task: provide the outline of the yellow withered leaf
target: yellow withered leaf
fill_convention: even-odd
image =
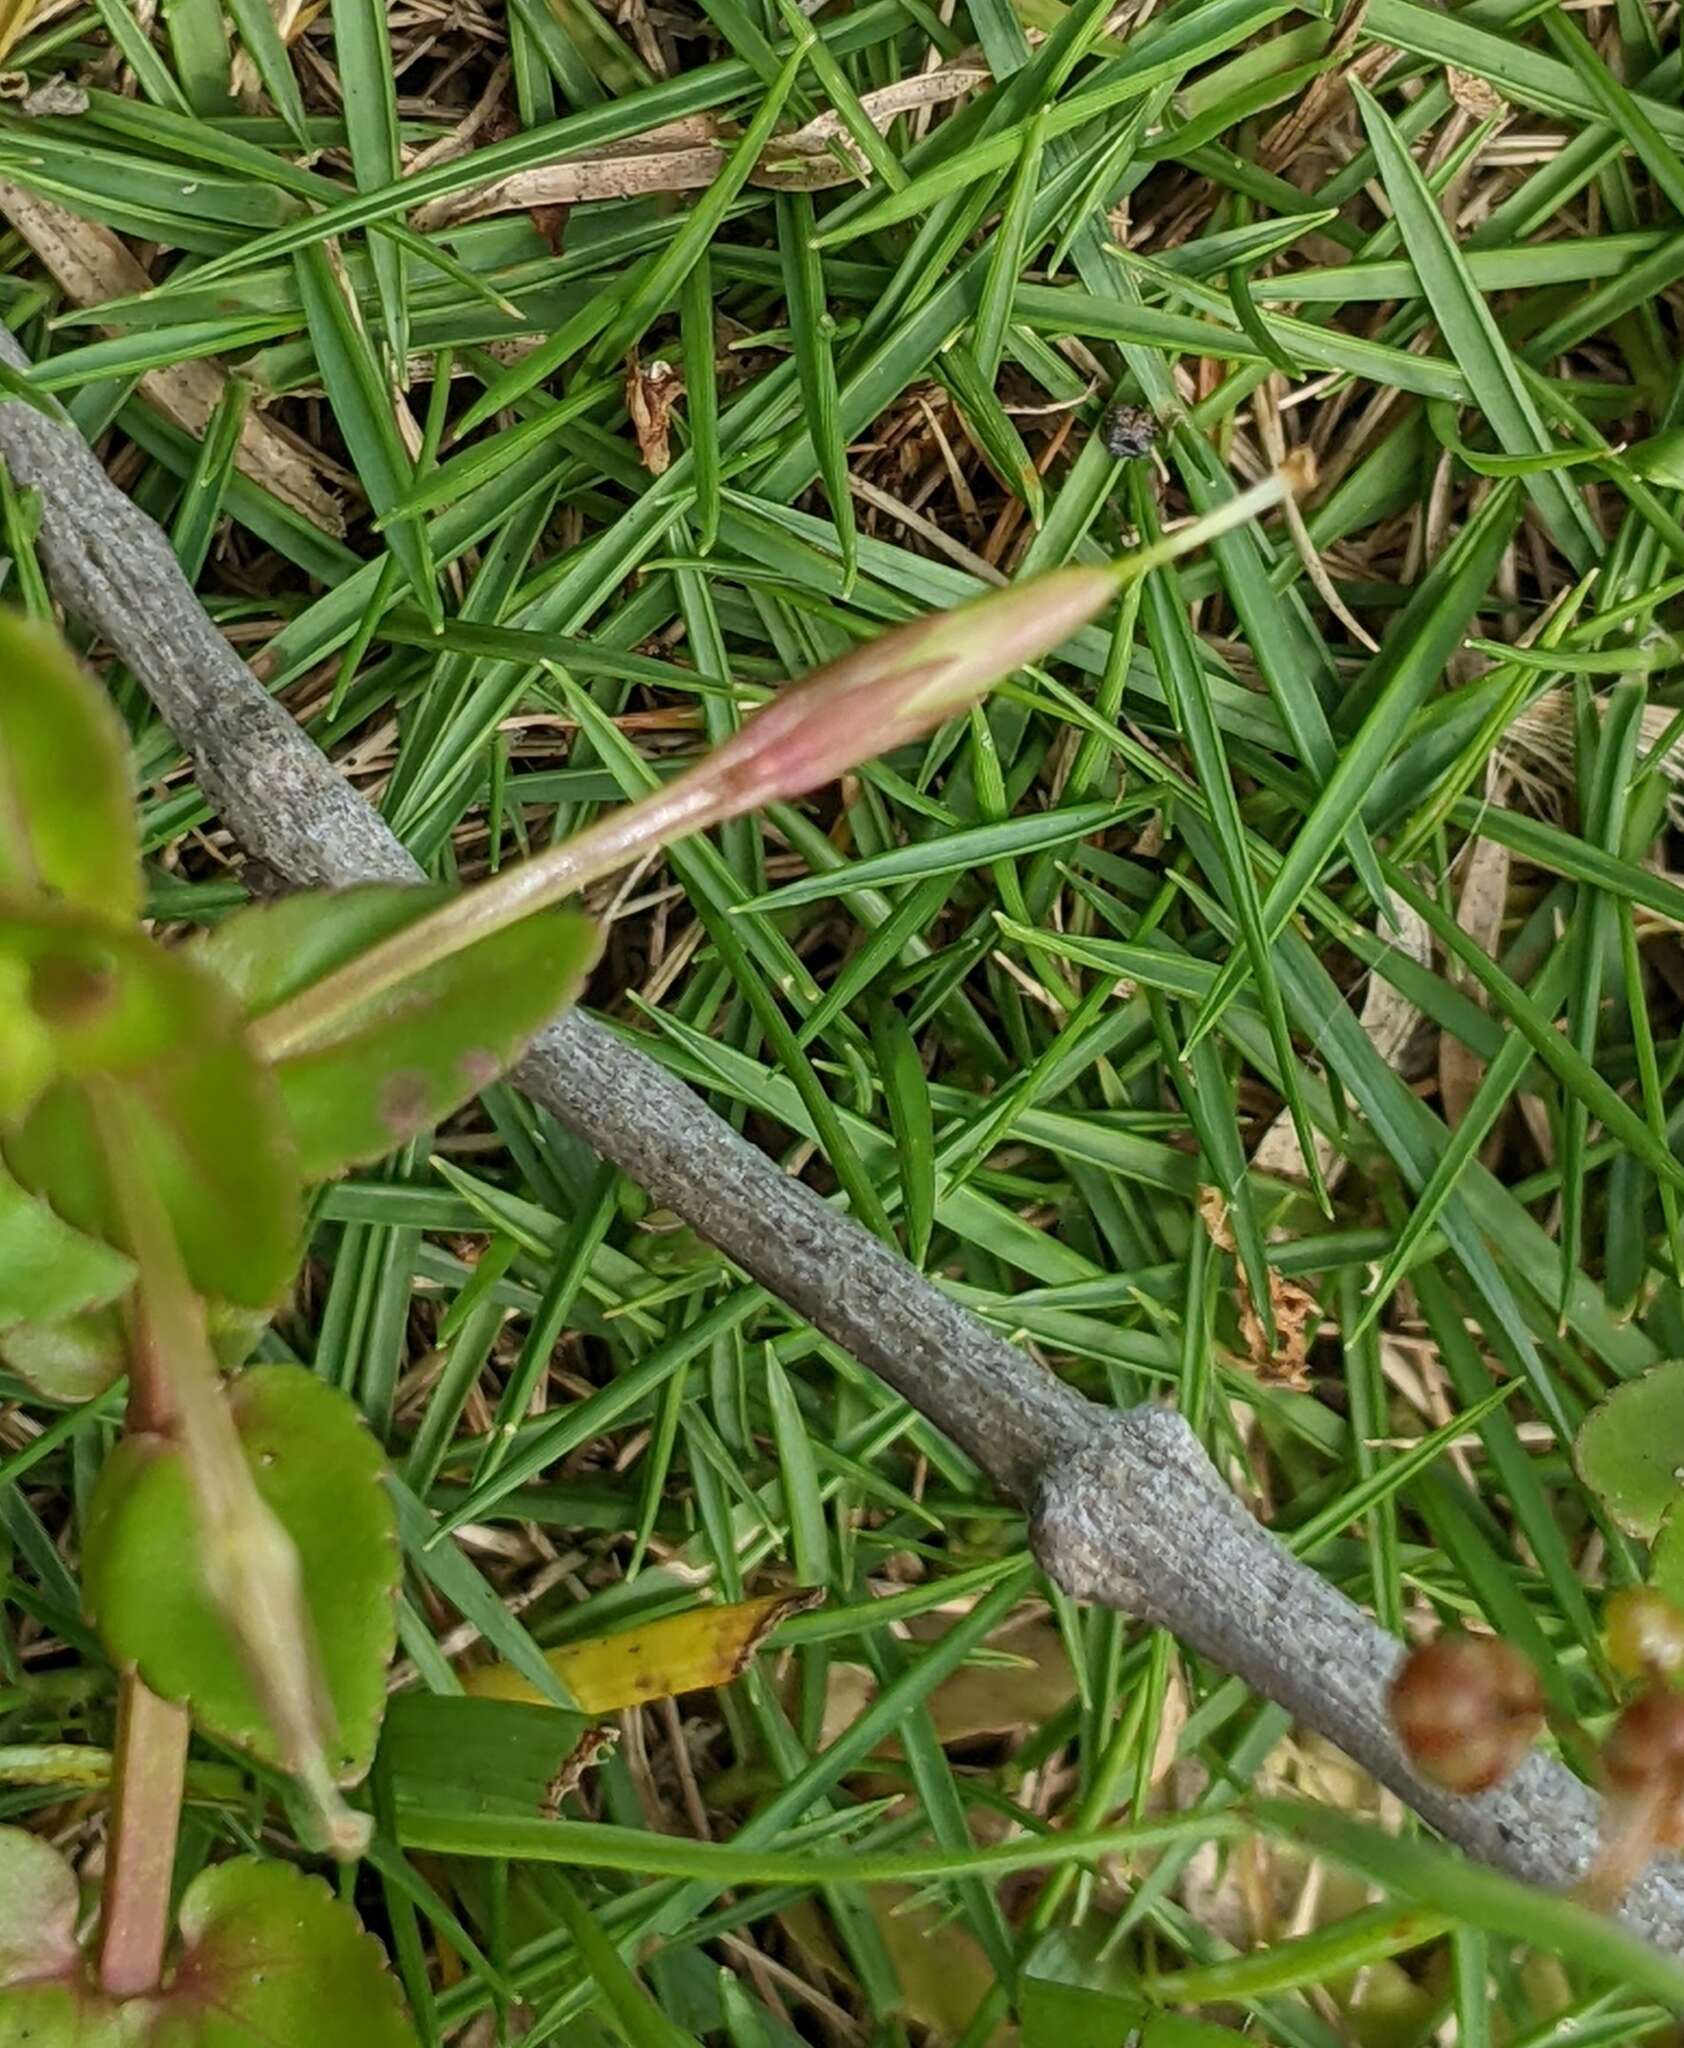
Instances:
[[[0,60],[4,59],[26,30],[39,7],[39,0],[0,0]]]
[[[572,1643],[547,1653],[547,1662],[582,1712],[595,1714],[727,1684],[741,1674],[761,1644],[784,1619],[818,1604],[824,1595],[805,1589],[733,1603],[703,1606],[615,1633]],[[500,1664],[465,1674],[464,1688],[475,1696],[543,1704],[543,1695],[511,1665]]]

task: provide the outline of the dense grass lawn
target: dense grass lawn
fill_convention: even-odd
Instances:
[[[1675,6],[1092,0],[455,0],[15,1],[0,11],[0,311],[113,479],[163,526],[216,624],[433,876],[466,882],[556,842],[720,737],[788,679],[906,619],[1044,569],[1119,555],[1295,461],[1302,493],[1130,586],[1104,617],[928,740],[591,887],[609,936],[586,1002],[1033,1360],[1102,1404],[1176,1401],[1241,1501],[1401,1640],[1457,1624],[1502,1635],[1543,1668],[1556,1745],[1583,1767],[1635,1683],[1603,1641],[1604,1597],[1649,1581],[1684,1598],[1684,1393],[1667,1370],[1604,1410],[1610,1391],[1684,1356],[1679,1240],[1684,893],[1673,804],[1684,723],[1684,164]],[[1064,1599],[1031,1566],[1024,1514],[904,1401],[504,1081],[389,1159],[318,1190],[302,1279],[256,1347],[350,1393],[406,1486],[398,1650],[368,1858],[343,1876],[428,2043],[857,2048],[1118,2048],[1152,2007],[1147,2044],[1568,2044],[1660,2039],[1674,1976],[1630,1962],[1586,1910],[1524,1913],[1302,1723],[1155,1629]],[[66,1407],[12,1370],[0,1382],[0,1507],[16,1561],[0,1648],[0,1808],[97,1873],[116,1678],[80,1615],[85,1511],[122,1402]],[[220,821],[142,686],[69,616],[134,736],[150,918],[171,942],[278,888]],[[274,1782],[213,1742],[194,1749],[178,1879],[238,1848],[318,1866]],[[29,493],[4,487],[5,599],[50,611]],[[1282,1794],[1339,1810],[1357,1833],[1297,1832]],[[577,1711],[536,1704],[544,1650]],[[1672,1763],[1636,1855],[1680,1796]],[[1109,1828],[1102,1854],[1042,1839]]]

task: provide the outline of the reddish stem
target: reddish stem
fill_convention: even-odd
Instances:
[[[155,1991],[160,1981],[170,1918],[171,1885],[190,1731],[190,1716],[185,1708],[162,1700],[132,1674],[123,1680],[120,1694],[111,1826],[102,1900],[99,1972],[102,1989],[114,1999]]]
[[[363,1854],[372,1824],[346,1807],[327,1764],[326,1689],[318,1669],[296,1546],[256,1488],[206,1335],[203,1305],[192,1292],[168,1216],[147,1174],[131,1102],[117,1086],[89,1078],[86,1092],[105,1156],[124,1241],[138,1268],[133,1313],[131,1428],[164,1428],[179,1450],[197,1509],[199,1559],[206,1585],[246,1657],[250,1673],[276,1735],[282,1760],[315,1810],[323,1845],[344,1859]]]
[[[158,1988],[168,1934],[171,1885],[191,1725],[189,1711],[155,1696],[134,1673],[120,1687],[107,1858],[102,1900],[99,1971],[102,1988],[112,1997],[133,1997]],[[160,1355],[149,1320],[136,1305],[130,1319],[127,1427],[132,1433],[166,1433],[176,1419],[167,1366]]]
[[[169,1434],[178,1417],[167,1364],[160,1352],[151,1323],[138,1300],[130,1307],[128,1352],[129,1390],[125,1419],[129,1434]]]

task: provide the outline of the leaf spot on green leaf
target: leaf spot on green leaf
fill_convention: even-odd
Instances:
[[[475,1048],[464,1053],[459,1060],[459,1071],[463,1080],[477,1092],[497,1079],[502,1069],[502,1064],[493,1053],[483,1048]]]
[[[29,1002],[36,1015],[50,1025],[69,1027],[89,1024],[110,1006],[117,989],[112,964],[50,952],[36,959],[30,971]]]
[[[389,1076],[381,1085],[380,1105],[382,1121],[397,1139],[407,1138],[422,1128],[427,1119],[429,1090],[425,1075],[412,1071],[402,1071]]]

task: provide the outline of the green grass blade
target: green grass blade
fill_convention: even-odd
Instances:
[[[403,169],[391,43],[386,14],[375,0],[333,0],[332,14],[335,48],[354,176],[359,190],[378,190],[401,177]],[[410,325],[407,284],[407,258],[401,245],[382,235],[368,238],[381,310],[382,340],[388,376],[402,388],[407,386]],[[247,0],[251,4],[266,7],[266,0]]]
[[[1408,723],[1442,675],[1444,664],[1486,592],[1497,562],[1509,542],[1517,514],[1512,485],[1494,489],[1420,587],[1344,711],[1360,704],[1366,713],[1344,746],[1334,770],[1285,856],[1262,906],[1266,941],[1277,939],[1363,805],[1381,771],[1402,740]],[[1195,1044],[1211,1028],[1240,984],[1245,967],[1238,960],[1222,973],[1195,1021],[1188,1045]]]
[[[382,515],[395,513],[413,484],[413,469],[400,441],[395,418],[393,390],[383,375],[354,305],[342,288],[328,249],[317,243],[300,251],[295,262],[308,326],[326,393],[375,510]],[[426,617],[435,625],[442,623],[442,607],[426,534],[418,520],[396,519],[386,539]]]
[[[1481,410],[1505,450],[1513,456],[1551,452],[1547,430],[1482,295],[1469,276],[1463,256],[1405,143],[1377,101],[1358,83],[1353,88],[1400,229],[1432,310]],[[1527,487],[1558,546],[1580,573],[1602,553],[1602,539],[1580,495],[1552,471],[1529,477]]]
[[[776,201],[777,225],[790,323],[795,337],[795,354],[805,410],[836,533],[843,574],[841,598],[849,597],[858,569],[856,530],[848,451],[843,430],[822,259],[814,243],[816,228],[813,202],[807,194],[780,194]]]

